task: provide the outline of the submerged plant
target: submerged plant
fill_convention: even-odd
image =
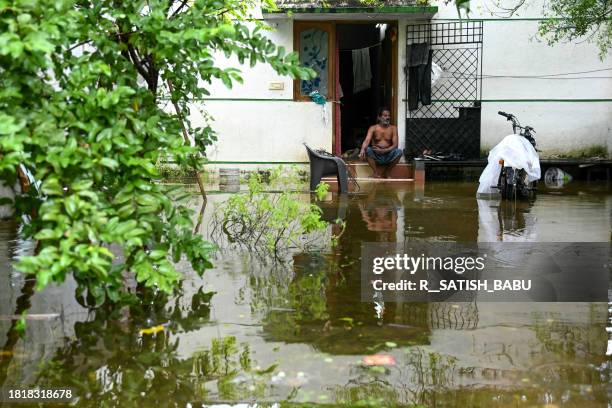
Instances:
[[[268,185],[264,184],[261,174],[253,173],[247,178],[248,192],[235,194],[216,211],[213,223],[213,234],[223,233],[229,242],[245,246],[257,252],[270,252],[275,254],[293,247],[304,249],[311,246],[317,238],[321,238],[320,233],[327,231],[328,223],[321,218],[321,209],[316,205],[302,199],[300,195],[302,181],[298,178],[296,170],[286,171],[282,166],[270,173]],[[322,182],[314,193],[317,198],[324,197],[330,187]]]

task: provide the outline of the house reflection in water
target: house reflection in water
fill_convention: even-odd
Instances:
[[[310,344],[318,351],[337,355],[368,354],[384,350],[395,355],[401,370],[394,382],[404,384],[403,395],[393,395],[400,400],[431,404],[433,398],[451,398],[455,401],[492,401],[500,393],[486,387],[480,391],[461,391],[463,387],[472,387],[486,382],[502,388],[517,390],[530,400],[543,403],[571,398],[579,391],[582,383],[594,384],[590,391],[600,400],[606,388],[597,377],[605,360],[607,311],[605,303],[479,303],[476,295],[459,302],[421,303],[386,302],[382,325],[378,325],[372,302],[360,302],[360,259],[362,242],[379,242],[436,241],[465,242],[530,241],[557,224],[538,213],[540,203],[547,208],[558,204],[543,195],[539,201],[512,206],[500,201],[477,201],[468,185],[429,184],[423,194],[416,194],[412,186],[390,188],[382,183],[365,189],[364,193],[349,197],[346,212],[347,228],[335,249],[326,254],[298,254],[293,257],[293,278],[287,290],[291,311],[269,311],[265,317],[264,330],[267,341]],[[338,398],[349,398],[349,393],[368,393],[369,382],[360,383],[361,374],[355,372],[355,378],[344,387],[337,388]],[[593,208],[600,208],[604,202],[594,197]],[[395,343],[403,352],[387,348],[385,344]],[[574,217],[597,217],[587,211]],[[569,224],[579,221],[570,217],[562,220]],[[385,394],[390,389],[370,391]]]

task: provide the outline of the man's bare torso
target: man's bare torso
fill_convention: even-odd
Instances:
[[[371,141],[372,146],[377,147],[382,149],[390,147],[393,143],[393,130],[395,127],[394,125],[390,125],[386,127],[377,124],[372,126],[373,130],[372,143]]]

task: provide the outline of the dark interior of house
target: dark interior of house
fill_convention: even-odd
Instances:
[[[343,153],[349,150],[360,147],[366,135],[368,127],[376,123],[376,111],[381,105],[391,108],[392,96],[392,53],[391,26],[387,24],[354,24],[338,24],[336,32],[339,50],[339,79],[341,90],[340,96],[341,108],[341,149]],[[369,81],[364,81],[364,75],[359,78],[355,79],[354,54],[353,50],[362,51],[367,48],[365,55],[369,58],[371,77]],[[394,117],[391,122],[396,123]]]

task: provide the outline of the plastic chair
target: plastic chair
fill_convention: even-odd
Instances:
[[[336,175],[338,182],[339,193],[348,193],[348,176],[346,163],[340,158],[327,153],[327,154],[315,151],[306,144],[304,143],[309,157],[310,165],[310,190],[314,191],[321,180],[323,176],[327,176]]]

